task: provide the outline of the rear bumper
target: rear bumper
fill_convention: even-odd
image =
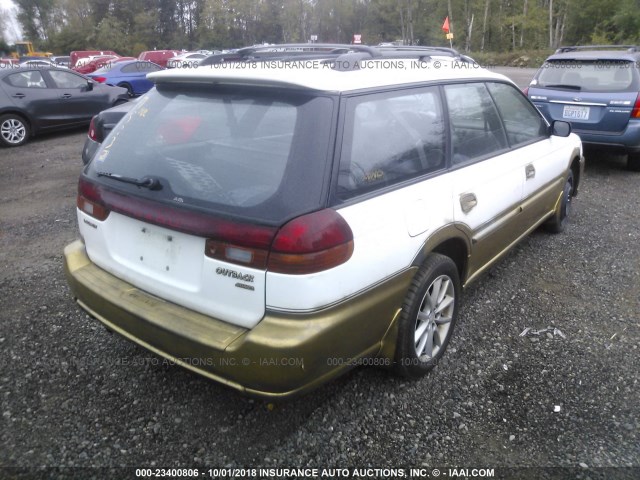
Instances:
[[[163,300],[138,289],[94,265],[88,257],[80,240],[65,247],[65,273],[77,303],[91,315],[116,332],[149,350],[177,364],[245,393],[266,398],[286,398],[314,388],[360,363],[356,359],[376,356],[380,351],[382,342],[398,314],[415,269],[409,269],[366,292],[332,307],[310,313],[290,313],[268,312],[260,323],[250,330],[215,319]]]
[[[572,121],[572,131],[580,137],[585,147],[590,148],[599,148],[633,153],[640,152],[640,119],[630,119],[627,124],[626,128],[622,131],[609,131],[582,129]],[[547,119],[550,123],[556,120],[569,121],[550,112],[550,104],[534,100],[533,103]],[[541,95],[542,93],[535,91],[530,91],[530,95]]]
[[[588,131],[577,129],[573,130],[581,139],[585,148],[600,148],[632,153],[640,152],[640,122],[636,121],[630,121],[624,132],[619,133],[601,133]]]

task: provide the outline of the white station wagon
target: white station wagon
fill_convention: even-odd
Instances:
[[[544,224],[555,233],[564,230],[584,164],[581,143],[564,121],[550,125],[509,79],[481,68],[455,51],[435,48],[307,47],[257,48],[206,58],[197,70],[159,72],[148,75],[156,84],[111,132],[80,177],[77,204],[80,239],[65,248],[67,277],[79,305],[109,328],[153,352],[212,379],[252,395],[278,399],[312,389],[358,364],[385,365],[408,377],[420,377],[438,362],[451,338],[460,304],[462,288],[476,279],[527,234]]]

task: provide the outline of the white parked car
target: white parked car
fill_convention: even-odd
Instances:
[[[273,50],[262,58],[260,47],[232,54],[237,63],[244,57],[251,65],[201,65],[199,69],[151,73],[157,87],[144,96],[113,130],[80,176],[77,214],[81,239],[65,248],[67,276],[79,305],[111,329],[163,357],[250,395],[279,398],[306,391],[359,364],[387,366],[408,377],[421,377],[441,359],[454,331],[463,287],[477,279],[521,239],[542,224],[555,232],[564,230],[584,165],[580,140],[565,121],[550,125],[509,79],[480,68],[454,51],[424,48],[344,47],[339,52],[316,45],[310,54],[278,52],[278,63],[273,61]]]
[[[187,52],[180,55],[170,58],[167,62],[167,68],[197,68],[200,61],[210,55],[199,52]]]

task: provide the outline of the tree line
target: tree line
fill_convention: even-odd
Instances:
[[[448,45],[441,27],[445,17],[449,16],[454,48],[470,52],[497,52],[555,48],[560,45],[583,44],[636,43],[640,34],[640,0],[446,0],[268,0],[91,0],[14,0],[25,40],[32,40],[39,49],[60,53],[85,49],[107,49],[130,55],[153,49],[212,49],[235,48],[259,43],[308,42],[313,38],[320,42],[351,43],[355,34],[361,34],[363,43],[372,44],[393,41],[422,45]]]

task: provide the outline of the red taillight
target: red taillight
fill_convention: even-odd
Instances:
[[[93,116],[91,120],[88,132],[88,135],[91,140],[101,143],[103,139],[101,135],[98,135],[98,131],[95,127],[95,122],[96,116]]]
[[[226,240],[208,239],[206,245],[206,255],[223,261],[284,274],[311,274],[335,267],[347,261],[353,253],[353,234],[345,220],[335,210],[327,209],[296,218],[279,229],[272,242],[263,235],[264,227],[241,226],[244,235],[233,240],[221,232]]]
[[[326,209],[296,218],[285,225],[280,229],[274,240],[268,262],[268,268],[271,272],[294,274],[308,274],[330,269],[347,261],[353,253],[353,233],[343,217],[333,210]]]
[[[259,226],[220,220],[217,227],[214,238],[207,239],[205,246],[205,255],[219,260],[262,270],[266,269],[269,249],[276,231],[276,227]]]
[[[342,216],[332,209],[323,210],[295,218],[280,228],[230,220],[209,214],[192,211],[112,191],[80,177],[77,204],[79,209],[98,220],[105,220],[112,211],[147,222],[205,238],[205,255],[222,261],[273,272],[289,274],[311,274],[332,268],[344,263],[352,256],[354,246],[352,230]]]
[[[128,195],[110,190],[81,177],[79,183],[79,193],[90,201],[103,205],[105,209],[147,222],[204,238],[223,239],[233,244],[244,245],[251,247],[268,248],[277,229],[276,227],[256,226],[226,219],[209,214],[192,211],[158,202]]]
[[[636,99],[631,115],[632,118],[640,118],[640,93],[639,93]]]
[[[108,78],[100,76],[96,76],[91,78],[97,82],[101,83],[105,83],[107,79]]]
[[[100,191],[98,186],[85,180],[80,178],[78,187],[77,206],[83,212],[101,221],[105,220],[110,213],[103,203],[101,196]]]

